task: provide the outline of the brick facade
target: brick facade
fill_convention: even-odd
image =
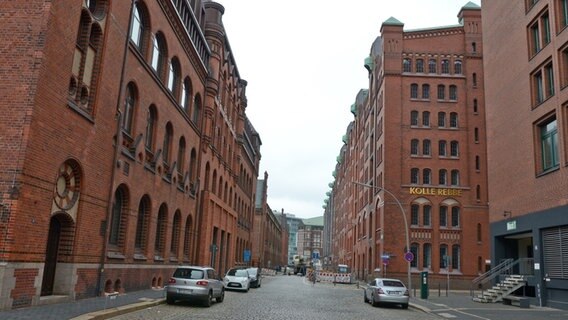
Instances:
[[[5,151],[0,156],[0,262],[0,309],[14,308],[46,303],[53,294],[71,299],[90,297],[111,291],[123,292],[166,285],[173,267],[180,264],[213,264],[221,273],[242,261],[242,251],[251,248],[250,236],[260,155],[260,137],[246,116],[246,81],[241,79],[222,24],[223,7],[213,2],[189,1],[90,1],[56,1],[34,0],[0,2],[0,11],[7,14],[0,28],[0,38],[6,46],[2,49],[2,70],[14,70],[0,77],[0,104],[5,111],[0,121],[1,145]],[[215,261],[209,249],[212,243],[217,245]]]
[[[488,202],[485,137],[485,123],[481,22],[481,11],[479,7],[464,6],[459,13],[460,25],[414,30],[403,30],[403,23],[391,17],[381,25],[381,34],[374,42],[365,64],[369,72],[369,89],[361,90],[351,108],[355,118],[347,130],[336,168],[331,207],[334,231],[333,263],[349,264],[358,279],[367,279],[374,276],[397,277],[407,282],[408,269],[415,288],[420,272],[426,271],[430,274],[431,284],[445,282],[448,272],[452,279],[452,288],[469,288],[469,281],[485,271],[485,261],[489,258],[488,223]],[[405,255],[407,249],[413,253],[414,259],[409,268]],[[444,263],[444,256],[452,257],[448,268]]]

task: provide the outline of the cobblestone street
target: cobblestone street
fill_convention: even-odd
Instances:
[[[293,276],[277,276],[273,277],[265,277],[261,288],[251,289],[248,293],[238,292],[227,292],[223,303],[214,303],[209,309],[197,304],[180,303],[173,305],[164,304],[143,310],[112,318],[116,320],[127,319],[217,319],[239,319],[262,320],[266,319],[297,320],[324,319],[328,320],[361,319],[418,319],[423,320],[438,319],[434,316],[411,308],[404,310],[399,307],[382,307],[376,308],[363,302],[362,289],[358,289],[354,286],[317,283],[313,286],[303,277]]]

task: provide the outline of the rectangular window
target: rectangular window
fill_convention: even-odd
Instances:
[[[431,206],[427,205],[426,204],[423,208],[423,225],[428,227],[431,226]]]
[[[533,102],[533,106],[535,107],[542,103],[549,98],[555,94],[554,85],[554,72],[552,63],[550,60],[542,66],[535,70],[531,75],[531,90]]]
[[[558,151],[559,146],[558,143],[558,137],[557,122],[555,117],[546,122],[539,125],[540,143],[541,159],[542,171],[546,171],[555,168],[559,166]]]
[[[560,67],[559,65],[560,79],[560,84],[563,88],[567,86],[568,86],[568,46],[566,46],[560,50],[559,55],[559,59]]]
[[[557,15],[556,13],[557,18],[556,19],[558,27],[558,28],[557,32],[560,33],[568,24],[568,0],[556,0],[556,9]]]
[[[547,45],[551,40],[550,25],[550,21],[549,17],[548,12],[541,16],[542,30],[543,47]]]
[[[438,88],[437,92],[437,96],[438,100],[444,100],[445,98],[445,86],[443,85],[439,85]]]
[[[440,217],[439,221],[440,223],[440,227],[446,227],[447,225],[447,208],[446,206],[442,206],[440,207],[440,211],[439,213]]]
[[[540,33],[539,28],[538,21],[531,25],[530,28],[530,42],[531,56],[533,56],[540,51]]]
[[[419,206],[417,205],[412,205],[411,210],[411,225],[414,226],[418,226],[419,222],[418,213],[419,215]]]

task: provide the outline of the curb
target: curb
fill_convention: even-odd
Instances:
[[[118,316],[124,314],[148,308],[154,306],[165,303],[164,297],[159,299],[155,299],[126,305],[89,313],[70,319],[73,320],[100,320],[107,319]]]

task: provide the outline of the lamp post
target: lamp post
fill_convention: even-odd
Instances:
[[[380,191],[383,191],[391,196],[395,200],[399,207],[402,215],[405,227],[405,231],[406,249],[407,251],[405,255],[406,260],[406,254],[410,253],[409,232],[408,224],[405,211],[401,203],[398,199],[393,193],[382,187],[366,184],[354,181],[351,182],[355,184],[362,186],[376,189]],[[407,261],[407,274],[408,280],[409,294],[411,297],[412,293],[410,263],[412,261]]]

